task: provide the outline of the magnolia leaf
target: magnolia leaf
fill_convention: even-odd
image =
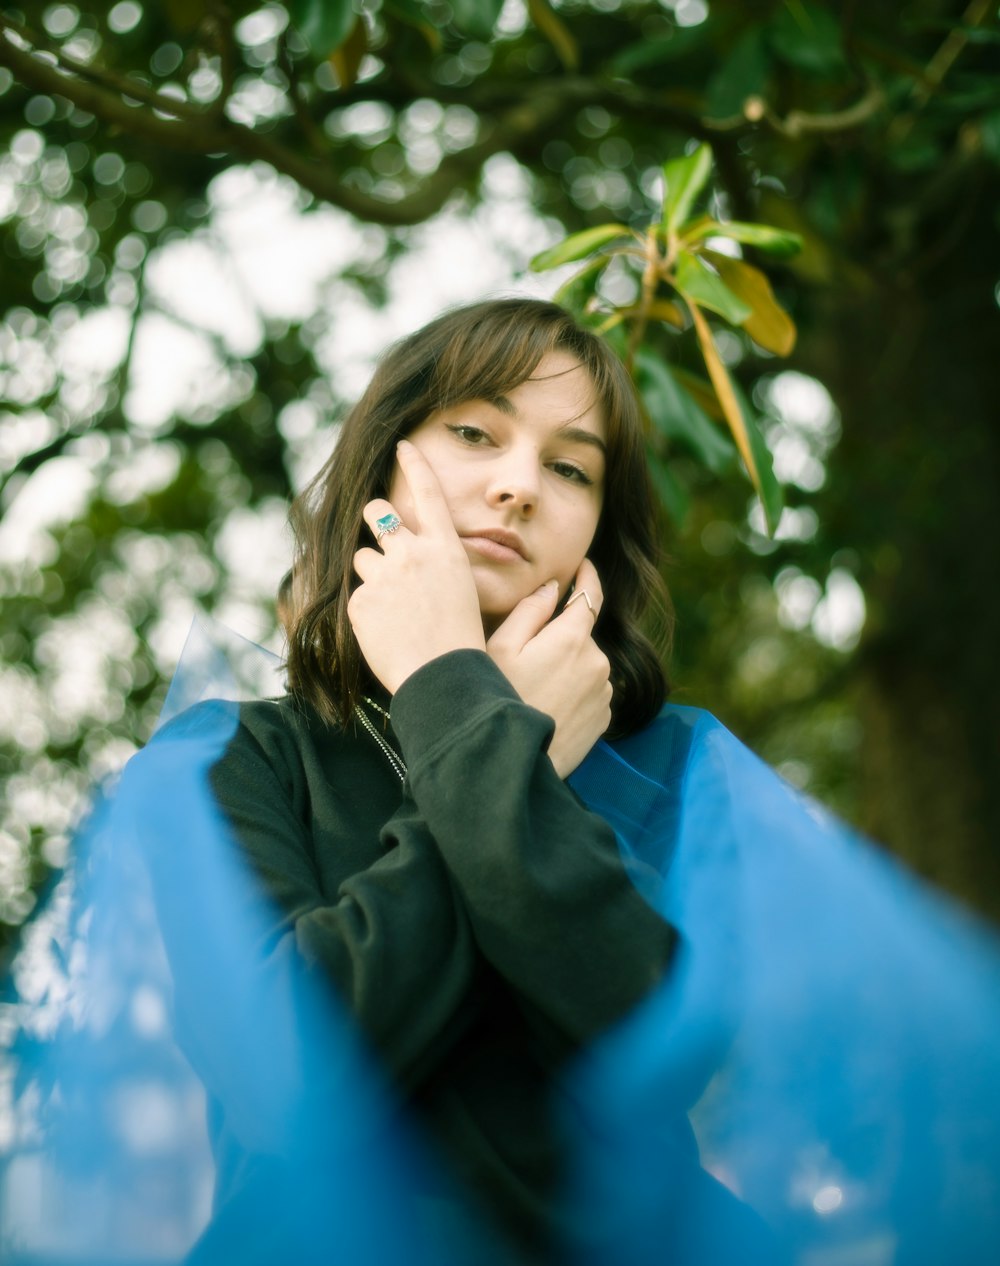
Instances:
[[[383,0],[383,12],[390,14],[401,22],[416,29],[423,35],[432,51],[439,52],[443,43],[440,32],[429,20],[426,12],[417,0]]]
[[[737,382],[731,380],[734,393],[741,408],[751,448],[760,478],[758,492],[769,534],[773,537],[780,521],[784,506],[783,490],[774,473],[772,456],[759,426],[754,409]]]
[[[710,382],[678,366],[673,366],[672,375],[708,417],[717,422],[725,422],[725,418],[719,401]]]
[[[711,147],[707,144],[701,144],[695,152],[682,158],[667,162],[663,169],[665,188],[664,193],[663,224],[668,232],[675,232],[688,219],[693,203],[706,184],[711,172],[713,157]]]
[[[640,318],[661,320],[683,330],[686,323],[683,311],[677,304],[667,300],[655,300],[647,306],[633,306],[615,309],[597,328],[597,333],[603,333],[613,328],[625,319]]]
[[[983,150],[995,162],[1000,162],[1000,111],[993,111],[984,115],[980,121],[980,134]]]
[[[682,251],[677,258],[674,284],[677,290],[688,299],[718,314],[734,325],[742,325],[752,313],[752,309],[739,297],[730,290],[719,275],[711,271],[701,259],[688,251]]]
[[[742,114],[747,97],[764,96],[771,64],[764,31],[760,25],[752,24],[734,44],[708,82],[706,96],[706,113],[713,118],[729,118]]]
[[[364,18],[359,15],[348,38],[330,54],[329,61],[336,75],[340,89],[350,88],[356,81],[361,64],[368,50],[368,33]]]
[[[351,0],[288,0],[288,12],[293,25],[306,42],[312,54],[319,59],[326,58],[347,40],[355,24],[356,16]]]
[[[707,252],[727,288],[751,308],[751,314],[742,324],[747,333],[764,349],[780,356],[788,356],[794,348],[797,332],[793,321],[775,299],[769,280],[763,272],[742,260],[714,252]]]
[[[693,218],[687,222],[678,236],[682,243],[690,243],[698,241],[716,231],[719,223],[712,217],[706,214]]]
[[[450,0],[453,21],[456,28],[464,34],[479,40],[490,40],[494,28],[503,6],[504,0]]]
[[[843,35],[840,20],[822,5],[812,0],[796,0],[779,6],[769,25],[768,35],[771,48],[784,61],[804,71],[818,75],[832,75],[844,68]]]
[[[624,326],[620,324],[607,332],[603,337],[618,357],[623,362],[627,361],[629,353],[627,334]]]
[[[588,308],[595,297],[597,284],[603,271],[610,261],[611,256],[603,255],[592,260],[560,286],[553,296],[553,300],[581,317],[588,312]]]
[[[683,329],[686,323],[683,311],[679,305],[670,300],[659,299],[651,302],[646,309],[647,315],[651,318],[665,322],[679,329]]]
[[[631,316],[634,315],[634,310],[619,308],[607,315],[594,327],[595,333],[603,335],[614,329]]]
[[[599,248],[618,238],[630,236],[631,232],[627,226],[619,224],[607,224],[580,231],[570,235],[560,243],[536,255],[530,262],[530,266],[533,271],[542,271],[583,258]]]
[[[774,475],[771,457],[748,404],[737,386],[730,377],[720,357],[707,321],[697,305],[691,305],[691,312],[698,339],[710,378],[751,480],[759,496],[769,531],[773,535],[781,515],[782,505],[781,489]]]
[[[636,381],[651,422],[664,437],[684,444],[711,472],[719,474],[732,465],[733,447],[725,432],[711,420],[678,381],[673,372],[657,354],[641,346],[636,353]]]
[[[563,66],[569,70],[577,70],[579,63],[579,49],[576,41],[569,29],[559,16],[554,11],[549,0],[527,0],[528,14],[533,24],[546,38],[552,46]]]
[[[651,38],[644,37],[626,46],[614,55],[608,68],[613,76],[631,78],[635,72],[648,68],[654,68],[658,71],[670,62],[683,60],[695,53],[705,44],[710,24],[701,23],[694,26],[670,28],[668,34]]]
[[[802,249],[803,241],[802,236],[794,232],[766,225],[734,221],[711,222],[708,227],[700,236],[723,236],[757,248],[770,254],[783,258],[794,256]]]
[[[755,487],[760,491],[760,476],[751,445],[744,417],[727,370],[720,357],[707,321],[697,304],[691,302],[690,309],[698,340],[712,384],[751,480]]]
[[[676,525],[682,528],[690,508],[690,496],[674,475],[665,461],[652,451],[647,450],[648,467],[655,492],[660,502]]]

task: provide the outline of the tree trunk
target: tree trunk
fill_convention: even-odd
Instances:
[[[862,826],[925,875],[997,920],[1000,914],[1000,547],[1000,327],[995,290],[998,273],[993,190],[983,190],[961,241],[950,253],[861,295],[832,294],[821,341],[804,340],[803,357],[830,389],[842,413],[843,437],[831,464],[823,514],[836,544],[857,550],[870,615],[855,670],[858,712],[864,728],[861,777]]]

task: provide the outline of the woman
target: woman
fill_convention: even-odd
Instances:
[[[668,706],[658,658],[636,623],[657,593],[652,513],[635,402],[625,373],[602,345],[551,304],[507,299],[449,313],[391,350],[344,428],[333,456],[293,511],[299,545],[286,600],[289,696],[233,708],[216,647],[184,657],[166,724],[127,769],[78,864],[86,953],[66,954],[69,1032],[52,1054],[23,1063],[24,1140],[0,1168],[0,1245],[49,1261],[179,1259],[204,1224],[191,1067],[209,1092],[216,1204],[188,1262],[362,1266],[572,1262],[576,1266],[777,1266],[778,1262],[993,1266],[1000,1248],[999,957],[995,943],[776,777],[705,712]],[[401,1117],[420,1124],[425,1151],[397,1128]],[[173,991],[173,1025],[158,1002]]]
[[[543,1253],[551,1236],[551,1209],[563,1175],[556,1129],[555,1076],[567,1057],[621,1019],[668,970],[675,934],[638,894],[620,860],[614,834],[563,783],[602,734],[636,730],[658,713],[666,692],[660,662],[636,623],[656,589],[654,521],[637,406],[626,372],[606,346],[551,303],[512,298],[453,311],[392,348],[345,424],[331,459],[296,506],[295,606],[289,622],[289,698],[243,707],[238,732],[212,774],[214,793],[275,904],[272,957],[281,961],[287,939],[332,981],[459,1180],[518,1245],[518,1261]],[[223,1102],[217,1136],[220,1204],[246,1183],[252,1166],[227,1123]]]

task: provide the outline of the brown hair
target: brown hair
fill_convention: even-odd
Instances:
[[[665,654],[671,619],[665,589],[656,567],[657,539],[655,508],[646,465],[641,418],[632,382],[620,360],[598,336],[579,327],[566,311],[551,302],[522,298],[487,301],[452,310],[396,344],[382,357],[369,386],[344,423],[331,457],[292,506],[291,520],[296,539],[295,576],[298,598],[289,622],[288,676],[290,688],[310,701],[329,722],[350,716],[371,682],[347,615],[348,598],[358,582],[353,570],[353,554],[372,540],[361,514],[366,502],[386,495],[395,459],[395,446],[431,413],[471,399],[496,400],[528,379],[544,355],[557,349],[575,356],[588,371],[607,425],[607,457],[603,509],[589,555],[598,570],[606,598],[593,636],[610,660],[613,689],[611,737],[634,731],[654,718],[668,692],[660,656],[638,625],[650,609],[659,626],[658,640]]]

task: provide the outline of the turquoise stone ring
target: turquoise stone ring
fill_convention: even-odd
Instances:
[[[382,536],[388,534],[392,534],[402,526],[402,520],[394,513],[390,513],[377,519],[375,523],[376,533],[376,542],[381,541]]]

